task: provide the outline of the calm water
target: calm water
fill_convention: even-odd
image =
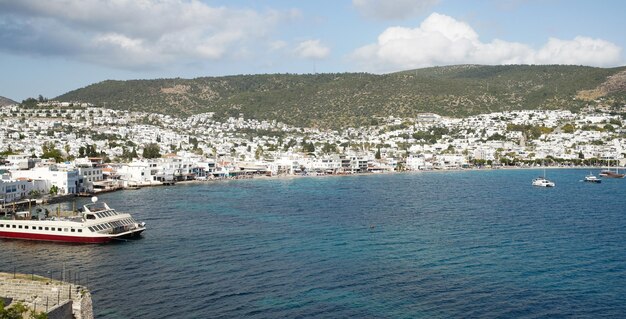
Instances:
[[[575,170],[548,170],[548,177],[558,183],[555,189],[532,188],[530,181],[542,172],[502,170],[269,180],[251,180],[151,188],[107,194],[99,197],[119,210],[131,212],[136,219],[146,221],[149,228],[140,240],[108,245],[73,245],[0,240],[0,271],[12,271],[13,265],[27,273],[57,273],[64,263],[89,282],[97,318],[346,318],[431,318],[474,317],[487,318],[588,317],[626,317],[626,180],[604,180],[601,185],[579,182],[589,171]]]

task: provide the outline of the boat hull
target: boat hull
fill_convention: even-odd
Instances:
[[[625,176],[625,174],[610,172],[603,172],[599,174],[600,176],[608,178],[624,178]]]
[[[79,243],[94,244],[107,243],[119,239],[129,239],[138,238],[145,229],[142,229],[120,235],[102,236],[71,236],[57,235],[33,233],[0,231],[0,238],[9,239],[14,239],[38,241],[58,242],[73,243]]]
[[[585,180],[585,182],[590,183],[601,183],[601,180]]]
[[[0,231],[0,238],[15,239],[38,241],[62,242],[73,243],[106,243],[111,241],[113,239],[110,237],[92,237],[74,236],[54,235],[46,234],[28,233],[8,232],[4,232]]]

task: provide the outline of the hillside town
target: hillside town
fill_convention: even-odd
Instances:
[[[217,118],[211,112],[180,118],[159,114],[115,110],[86,103],[41,101],[34,106],[13,105],[0,107],[0,205],[27,199],[56,195],[91,194],[127,188],[168,184],[185,181],[200,181],[258,176],[329,175],[431,170],[515,167],[532,167],[542,165],[575,166],[624,166],[626,162],[626,136],[622,113],[591,106],[578,114],[563,110],[529,110],[492,113],[462,118],[449,118],[430,113],[422,113],[413,118],[388,117],[377,119],[377,125],[336,130],[297,127],[274,121],[247,119],[243,113],[239,117]]]

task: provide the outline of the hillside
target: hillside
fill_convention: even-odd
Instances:
[[[0,106],[4,106],[18,104],[18,102],[16,102],[10,99],[0,96]]]
[[[215,112],[217,117],[236,116],[241,113],[250,118],[276,120],[300,126],[341,127],[367,124],[382,116],[413,116],[421,112],[431,112],[451,116],[461,116],[505,110],[522,109],[549,109],[562,108],[575,110],[584,106],[588,100],[603,97],[612,98],[622,105],[626,100],[626,66],[612,69],[577,66],[530,66],[526,65],[498,66],[458,65],[460,66],[435,67],[382,75],[361,73],[321,74],[296,75],[292,74],[246,75],[189,79],[167,79],[116,81],[108,80],[69,92],[56,98],[56,100],[90,102],[112,108],[162,113],[183,116],[204,112]]]

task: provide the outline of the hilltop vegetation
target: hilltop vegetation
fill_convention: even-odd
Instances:
[[[330,127],[334,128],[374,124],[377,117],[390,116],[412,117],[419,113],[430,112],[448,116],[462,116],[506,110],[537,109],[569,109],[575,111],[585,106],[591,100],[603,97],[616,106],[626,103],[626,67],[608,69],[578,66],[530,66],[526,65],[500,66],[461,65],[428,68],[381,75],[362,73],[241,75],[237,76],[118,81],[108,80],[69,92],[56,98],[61,101],[76,102],[88,102],[116,109],[152,112],[183,116],[212,111],[218,119],[243,113],[248,118],[279,121],[300,126]]]

